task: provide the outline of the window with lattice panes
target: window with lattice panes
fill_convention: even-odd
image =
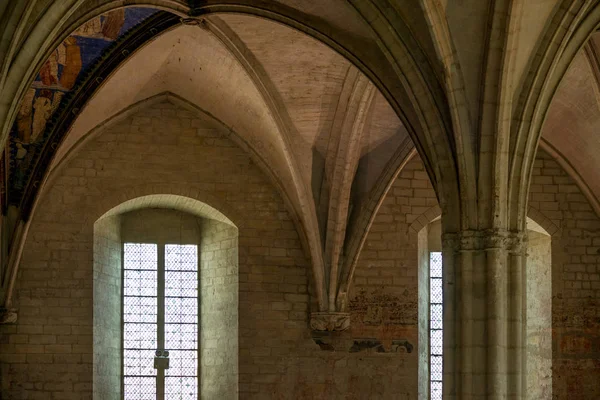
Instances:
[[[123,250],[123,391],[125,400],[197,400],[199,396],[199,350],[198,247],[194,245],[131,243],[125,243]]]
[[[442,273],[442,252],[429,252],[429,285],[430,289],[429,304],[429,360],[430,400],[442,400],[442,394],[443,356],[443,296]]]

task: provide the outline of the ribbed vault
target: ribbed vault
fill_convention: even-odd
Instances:
[[[118,67],[95,78],[97,89],[90,92],[81,109],[72,108],[76,118],[50,146],[55,156],[38,177],[26,180],[25,201],[43,191],[49,172],[61,165],[64,158],[73,154],[90,133],[100,131],[102,126],[149,99],[167,95],[198,110],[218,125],[221,133],[234,137],[238,144],[250,151],[287,200],[311,257],[319,311],[343,311],[352,271],[371,221],[391,182],[413,153],[408,129],[398,116],[397,110],[358,67],[328,46],[301,31],[258,16],[225,13],[211,15],[198,19],[185,19],[137,49],[113,47],[126,57]],[[100,17],[101,25],[115,18],[115,11]],[[22,140],[23,122],[22,117],[15,126]],[[48,129],[58,129],[56,124],[48,122]],[[91,21],[83,25],[92,29]],[[117,18],[122,18],[123,12],[118,11]]]
[[[64,141],[50,144],[56,156],[41,174],[42,178],[90,132],[140,102],[166,92],[202,110],[225,126],[251,151],[284,194],[302,231],[311,256],[321,311],[343,308],[344,300],[337,299],[340,292],[345,293],[366,231],[391,181],[417,148],[420,152],[444,207],[466,207],[474,201],[474,181],[486,177],[475,169],[477,160],[469,158],[470,148],[477,140],[468,120],[479,113],[479,80],[470,78],[484,61],[492,64],[494,55],[480,53],[483,46],[466,46],[476,32],[485,31],[484,18],[466,18],[452,3],[440,8],[424,0],[420,7],[399,2],[394,5],[379,1],[325,2],[192,2],[156,0],[153,13],[164,9],[182,18],[164,34],[149,28],[148,38],[136,40],[138,45],[155,35],[151,41],[133,52],[122,50],[124,61],[114,70],[97,77],[97,89],[89,92],[84,108],[72,110],[77,119],[65,129]],[[576,57],[553,102],[543,134],[543,145],[579,173],[581,184],[594,199],[600,189],[593,133],[598,105],[598,62],[595,39]],[[120,1],[107,1],[93,6],[73,0],[58,29],[53,30],[29,64],[36,65],[38,76],[61,41],[71,32],[97,18],[105,20],[119,14]],[[38,23],[34,31],[18,28],[2,42],[1,51],[17,63],[26,61],[22,50],[33,44],[48,27]],[[59,14],[67,4],[56,5],[37,0],[24,8],[4,7],[0,16],[7,21],[15,15],[24,15],[24,21],[40,19],[50,7]],[[518,48],[510,85],[526,79],[526,53],[535,47],[533,40]],[[476,214],[454,213],[445,220],[449,230],[471,223]],[[392,36],[367,17],[384,11],[396,30]],[[449,117],[442,96],[442,83],[449,96],[455,137],[446,134]],[[540,24],[528,24],[525,17],[517,22],[535,39],[544,32]],[[3,64],[4,90],[27,90],[14,87],[14,72]],[[392,76],[392,69],[404,72],[400,84],[417,91],[428,86],[428,95],[402,90]],[[31,178],[24,196],[35,197],[44,180]],[[463,70],[447,75],[433,61],[438,56],[451,71],[460,64]],[[380,40],[395,48],[394,55],[388,55],[375,41]],[[454,189],[457,171],[465,178],[461,191]],[[19,119],[18,104],[1,110]],[[412,52],[410,61],[396,58],[401,51]],[[479,6],[472,13],[482,16],[491,11]],[[466,29],[456,29],[477,20],[481,22]],[[536,11],[548,14],[551,7],[539,7]],[[482,153],[479,163],[485,164],[487,155]],[[410,70],[418,61],[420,71]],[[402,35],[402,48],[395,35]],[[509,179],[501,173],[496,179]],[[20,151],[16,145],[12,158]]]
[[[428,209],[417,222],[435,211],[441,213],[444,260],[444,396],[451,398],[522,398],[527,393],[521,371],[528,341],[523,336],[527,287],[523,272],[527,261],[527,203],[539,144],[573,176],[596,209],[600,211],[600,141],[595,135],[600,123],[600,40],[597,35],[600,7],[597,0],[482,1],[418,0],[18,0],[0,3],[0,142],[5,148],[0,174],[3,179],[0,260],[0,320],[12,320],[10,298],[36,203],[83,141],[106,133],[105,127],[156,100],[175,102],[186,112],[145,117],[160,126],[161,118],[174,118],[188,134],[198,134],[215,148],[232,145],[219,137],[226,136],[247,152],[282,195],[312,268],[311,327],[316,330],[343,330],[349,327],[347,300],[358,256],[380,204],[402,167],[418,152],[438,197],[439,208]],[[554,186],[532,192],[544,197],[546,189],[566,198],[575,191],[556,167],[545,175]],[[141,122],[128,131],[139,144],[148,139]],[[169,137],[156,139],[174,155],[186,143],[172,143]],[[143,177],[141,185],[161,185],[160,178]],[[195,182],[178,182],[191,187]]]

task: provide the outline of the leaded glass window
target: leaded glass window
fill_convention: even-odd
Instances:
[[[429,268],[430,290],[430,302],[429,334],[430,350],[430,400],[442,400],[442,394],[443,356],[443,299],[442,276],[442,252],[430,252]]]
[[[123,386],[125,400],[198,400],[198,251],[196,245],[124,243],[123,296]],[[166,368],[165,358],[169,360]]]

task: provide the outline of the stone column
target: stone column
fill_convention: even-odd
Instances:
[[[444,279],[444,399],[520,399],[524,397],[524,373],[523,369],[525,345],[524,324],[526,282],[524,271],[526,257],[524,233],[495,230],[467,231],[443,235]]]

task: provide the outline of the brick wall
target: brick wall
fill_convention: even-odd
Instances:
[[[34,216],[17,283],[15,304],[19,309],[19,323],[1,327],[2,399],[88,399],[92,397],[93,269],[93,224],[105,212],[131,198],[156,193],[168,193],[195,198],[211,204],[236,220],[243,229],[240,234],[240,257],[245,263],[240,272],[253,287],[241,287],[240,306],[245,308],[241,314],[239,331],[251,336],[267,318],[276,337],[283,338],[289,327],[305,332],[307,301],[306,263],[295,228],[278,193],[250,159],[246,153],[206,124],[205,120],[170,103],[154,105],[108,128],[81,148],[42,196],[39,212]],[[271,372],[259,367],[251,367],[251,382],[271,382]],[[270,349],[274,345],[259,339],[254,346],[249,342],[245,353],[255,353],[259,347]],[[300,317],[277,311],[284,302],[305,314]],[[261,305],[273,315],[262,317],[249,308]],[[241,367],[252,362],[249,358],[240,361]],[[271,249],[264,257],[264,247]],[[279,346],[292,346],[290,341]]]
[[[531,360],[542,366],[548,365],[548,356],[552,361],[552,387],[553,399],[586,399],[600,397],[600,388],[597,384],[600,373],[600,269],[600,220],[575,183],[551,157],[539,150],[530,190],[529,215],[551,234],[551,290],[552,302],[530,305],[531,324],[528,328],[529,349],[536,349]],[[437,204],[420,160],[415,157],[395,183],[377,217],[361,257],[352,294],[353,330],[358,332],[375,321],[386,321],[380,327],[366,329],[373,336],[387,337],[385,333],[378,333],[377,329],[394,332],[397,337],[402,330],[390,328],[401,321],[409,338],[414,340],[418,331],[415,320],[418,312],[417,287],[418,234],[408,226],[413,222],[418,228],[431,218],[431,207]],[[547,262],[547,254],[539,254],[545,246],[543,235],[533,233],[529,251],[533,255],[527,268],[535,268],[540,273],[533,276],[528,289],[541,290],[550,271],[541,271],[539,263]],[[548,394],[547,376],[542,376],[535,383],[532,378],[527,381],[543,399]],[[408,358],[408,364],[414,380],[418,354]],[[552,344],[547,343],[549,336],[546,331],[550,312],[552,316]],[[394,316],[402,316],[394,321]],[[547,354],[551,347],[552,355]]]
[[[393,185],[383,202],[372,225],[358,262],[350,298],[353,326],[407,326],[414,328],[417,322],[417,268],[418,256],[417,235],[409,229],[412,223],[420,216],[437,204],[437,199],[419,157],[414,157],[407,165]]]

